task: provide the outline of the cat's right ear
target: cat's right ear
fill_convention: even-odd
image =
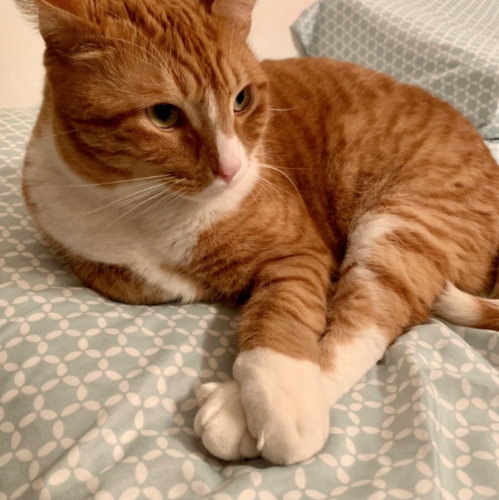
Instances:
[[[72,55],[76,52],[80,53],[85,50],[81,42],[83,38],[92,39],[99,35],[99,27],[87,19],[88,2],[83,1],[53,0],[14,0],[22,13],[30,19],[38,27],[47,47],[65,55]],[[90,44],[87,44],[86,48],[90,50]]]
[[[206,3],[211,4],[211,10],[212,14],[223,18],[229,21],[233,26],[237,27],[238,31],[246,37],[248,36],[251,28],[252,13],[257,0],[202,0]]]

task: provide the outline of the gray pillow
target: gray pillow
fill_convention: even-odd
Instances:
[[[391,75],[400,81],[421,86],[459,109],[480,131],[484,138],[499,138],[499,0],[319,0],[304,12],[291,27],[306,55],[327,57],[352,62]]]

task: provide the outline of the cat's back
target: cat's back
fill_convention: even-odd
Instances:
[[[317,113],[326,108],[330,113],[330,118],[341,118],[346,115],[355,116],[369,116],[371,126],[382,121],[388,116],[398,116],[399,121],[412,118],[412,123],[418,118],[426,119],[426,125],[442,126],[442,120],[452,121],[457,119],[465,128],[470,125],[459,113],[448,104],[416,86],[401,83],[389,76],[351,63],[325,58],[314,58],[310,57],[273,61],[263,61],[262,66],[269,79],[273,103],[288,107],[280,109],[296,110],[301,114]],[[430,112],[432,120],[439,120],[435,123],[428,121]],[[392,119],[389,125],[396,126]],[[406,115],[400,113],[408,112]]]
[[[350,223],[362,207],[378,205],[387,193],[399,192],[425,199],[444,192],[458,181],[467,197],[490,198],[489,188],[499,190],[499,169],[482,139],[470,122],[451,106],[418,87],[397,82],[393,78],[349,63],[319,58],[303,58],[278,61],[264,61],[262,66],[268,77],[271,91],[271,114],[268,137],[268,150],[272,152],[271,161],[282,168],[289,168],[315,221],[327,234],[329,221],[334,220],[334,232],[346,239]]]
[[[345,162],[349,163],[350,171],[373,164],[377,171],[389,168],[385,163],[410,166],[420,162],[433,163],[462,163],[496,170],[497,166],[477,131],[468,120],[450,105],[419,87],[401,83],[386,75],[350,63],[321,58],[301,58],[277,61],[264,61],[262,66],[269,79],[271,94],[271,112],[270,127],[275,141],[285,143],[289,140],[293,141],[295,153],[308,158],[308,163],[314,166],[327,160],[341,167]],[[273,150],[279,150],[278,144],[273,144]]]
[[[296,93],[314,95],[321,99],[328,95],[328,102],[332,98],[347,98],[359,93],[361,99],[363,91],[367,88],[372,91],[363,97],[370,98],[378,91],[387,92],[392,91],[397,84],[395,80],[388,76],[351,63],[327,58],[303,57],[280,60],[267,60],[262,62],[262,66],[269,79],[271,90],[275,97],[281,92],[283,98],[287,97],[291,98],[298,97]],[[346,109],[354,103],[345,99],[343,103]]]

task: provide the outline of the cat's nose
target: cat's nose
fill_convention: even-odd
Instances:
[[[236,175],[241,169],[241,160],[239,159],[231,161],[228,162],[220,161],[219,168],[219,177],[224,180],[228,185]]]

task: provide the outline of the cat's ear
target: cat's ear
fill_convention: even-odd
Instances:
[[[257,0],[212,0],[211,10],[212,14],[219,16],[233,22],[245,37],[249,34],[251,26],[252,12]]]
[[[82,43],[82,40],[95,39],[99,34],[99,27],[91,21],[91,3],[84,0],[73,1],[63,0],[15,0],[20,10],[36,24],[49,49],[52,48],[63,52],[68,55],[89,50],[95,50],[91,43]]]

